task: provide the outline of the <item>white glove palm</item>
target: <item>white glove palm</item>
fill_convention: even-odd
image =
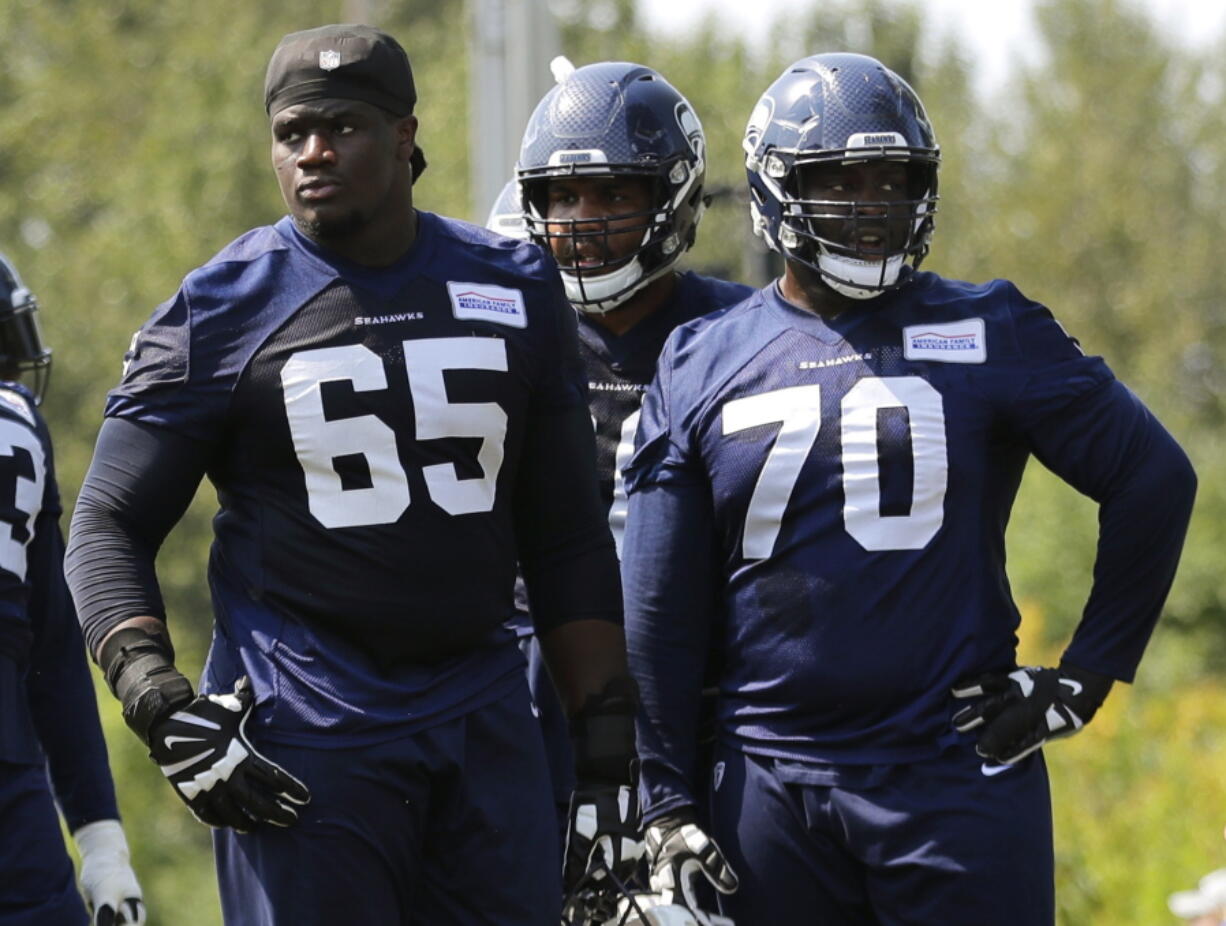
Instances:
[[[81,827],[72,834],[81,858],[79,881],[91,918],[91,926],[144,926],[146,918],[141,889],[130,864],[128,848],[122,827],[118,820],[99,820]]]

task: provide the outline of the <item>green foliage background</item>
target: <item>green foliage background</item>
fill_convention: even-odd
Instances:
[[[712,206],[689,265],[761,284],[775,266],[749,236],[739,135],[758,95],[789,61],[815,51],[852,50],[876,54],[911,80],[925,101],[943,144],[942,203],[930,268],[963,279],[1012,278],[1031,297],[1047,303],[1090,352],[1102,354],[1186,446],[1201,476],[1200,497],[1179,577],[1136,684],[1118,689],[1088,732],[1048,750],[1056,807],[1060,923],[1150,925],[1170,920],[1164,897],[1226,861],[1226,699],[1220,677],[1226,661],[1222,556],[1226,517],[1224,462],[1226,291],[1220,258],[1226,196],[1226,38],[1196,52],[1179,46],[1126,0],[1038,0],[1042,55],[987,94],[963,49],[934,31],[921,5],[873,0],[799,3],[761,51],[708,24],[681,38],[659,41],[641,29],[632,0],[555,0],[566,53],[578,64],[609,58],[644,61],[660,70],[696,105],[708,133]],[[0,0],[0,241],[44,306],[44,328],[56,351],[55,381],[45,409],[56,438],[60,479],[68,506],[87,467],[105,392],[115,382],[129,336],[185,274],[246,228],[275,220],[283,211],[269,167],[261,93],[266,58],[282,33],[345,18],[337,2],[218,0],[203,4],[179,0]],[[1096,533],[1095,506],[1035,466],[1027,476],[1010,532],[1011,576],[1026,615],[1023,656],[1034,661],[1056,659],[1078,618],[1091,579]],[[122,724],[111,697],[99,689],[126,824],[154,922],[199,926],[220,922],[206,830],[191,821]],[[382,0],[377,22],[402,38],[413,59],[420,95],[421,142],[432,163],[417,192],[420,207],[453,215],[482,215],[489,204],[468,202],[467,97],[467,12],[461,0]],[[211,622],[203,573],[214,499],[206,489],[161,552],[159,571],[184,666],[199,668]]]

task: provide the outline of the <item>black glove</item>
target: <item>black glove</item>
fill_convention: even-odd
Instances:
[[[634,720],[638,705],[637,688],[632,679],[625,677],[612,680],[599,695],[591,695],[569,724],[575,756],[577,784],[570,803],[563,863],[563,885],[569,893],[589,872],[593,881],[599,881],[608,871],[624,882],[632,877],[643,852],[636,784],[636,764]]]
[[[1072,735],[1090,721],[1108,694],[1113,682],[1111,678],[1063,663],[1059,668],[1022,667],[1009,672],[987,675],[957,683],[952,692],[955,698],[980,698],[978,702],[959,710],[951,719],[958,733],[982,728],[975,748],[980,755],[1003,764],[1016,763],[1049,740]]]
[[[150,754],[199,821],[217,827],[229,826],[243,833],[264,822],[286,827],[297,820],[299,807],[310,801],[307,786],[280,767],[259,754],[245,735],[245,726],[253,707],[254,697],[248,677],[242,677],[230,695],[202,695],[151,726],[149,733]]]
[[[701,873],[719,893],[730,894],[736,891],[739,882],[718,846],[696,823],[691,812],[682,812],[659,817],[647,826],[645,836],[647,862],[649,870],[651,890],[666,903],[685,906],[702,925],[709,922],[708,915],[700,908],[696,893],[695,877]]]
[[[643,853],[643,844],[640,833],[638,800],[635,789],[628,785],[609,785],[575,789],[571,797],[564,855],[564,883],[569,891],[589,872],[597,882],[609,871],[624,883],[631,878]]]

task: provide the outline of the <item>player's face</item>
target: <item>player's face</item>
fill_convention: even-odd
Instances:
[[[561,268],[598,274],[614,269],[629,259],[642,244],[646,230],[652,220],[653,190],[651,181],[643,177],[604,176],[600,177],[577,177],[549,180],[546,191],[546,220],[551,249]]]
[[[397,120],[371,104],[348,100],[318,100],[289,107],[276,114],[272,121],[272,159],[284,201],[299,228],[312,239],[327,243],[346,240],[381,225],[391,212],[403,213],[405,189],[411,185],[408,163],[416,130],[416,119],[410,115]]]
[[[810,205],[805,209],[825,217],[812,219],[813,231],[822,239],[846,249],[862,260],[882,260],[887,253],[897,252],[906,245],[913,217],[908,183],[910,176],[907,166],[897,160],[814,164],[801,167],[799,172],[800,198],[820,204]]]

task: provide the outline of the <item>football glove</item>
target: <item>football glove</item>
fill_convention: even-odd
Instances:
[[[128,848],[123,830],[118,820],[108,819],[89,823],[75,830],[72,835],[81,859],[79,882],[90,916],[90,926],[144,926],[146,917],[141,888],[130,865]]]
[[[649,824],[645,832],[646,854],[652,892],[659,895],[666,903],[680,905],[690,911],[702,926],[710,926],[712,919],[700,908],[696,890],[696,877],[701,874],[719,893],[730,894],[737,890],[738,880],[716,843],[693,820],[691,813],[683,812],[661,817]]]
[[[564,853],[564,884],[569,891],[588,873],[598,882],[609,871],[623,882],[631,878],[643,853],[637,796],[634,787],[627,785],[610,785],[576,789],[571,798]]]
[[[951,719],[958,733],[981,729],[975,749],[981,756],[1003,764],[1016,763],[1051,740],[1076,734],[1090,721],[1105,699],[1113,683],[1111,678],[1063,663],[1060,668],[1022,667],[1007,673],[990,674],[961,682],[952,689],[953,696],[960,699],[979,698],[977,702],[961,709]]]
[[[150,753],[181,798],[200,822],[217,827],[229,826],[243,833],[264,822],[286,827],[297,820],[299,808],[311,799],[307,786],[279,766],[263,757],[246,737],[245,727],[255,702],[249,678],[240,678],[231,694],[201,695],[150,728]]]
[[[643,851],[636,786],[635,717],[638,705],[638,690],[629,676],[612,679],[599,694],[590,695],[569,724],[575,763],[577,785],[570,802],[563,860],[563,885],[569,893],[588,873],[597,882],[609,872],[622,881],[631,879]]]

